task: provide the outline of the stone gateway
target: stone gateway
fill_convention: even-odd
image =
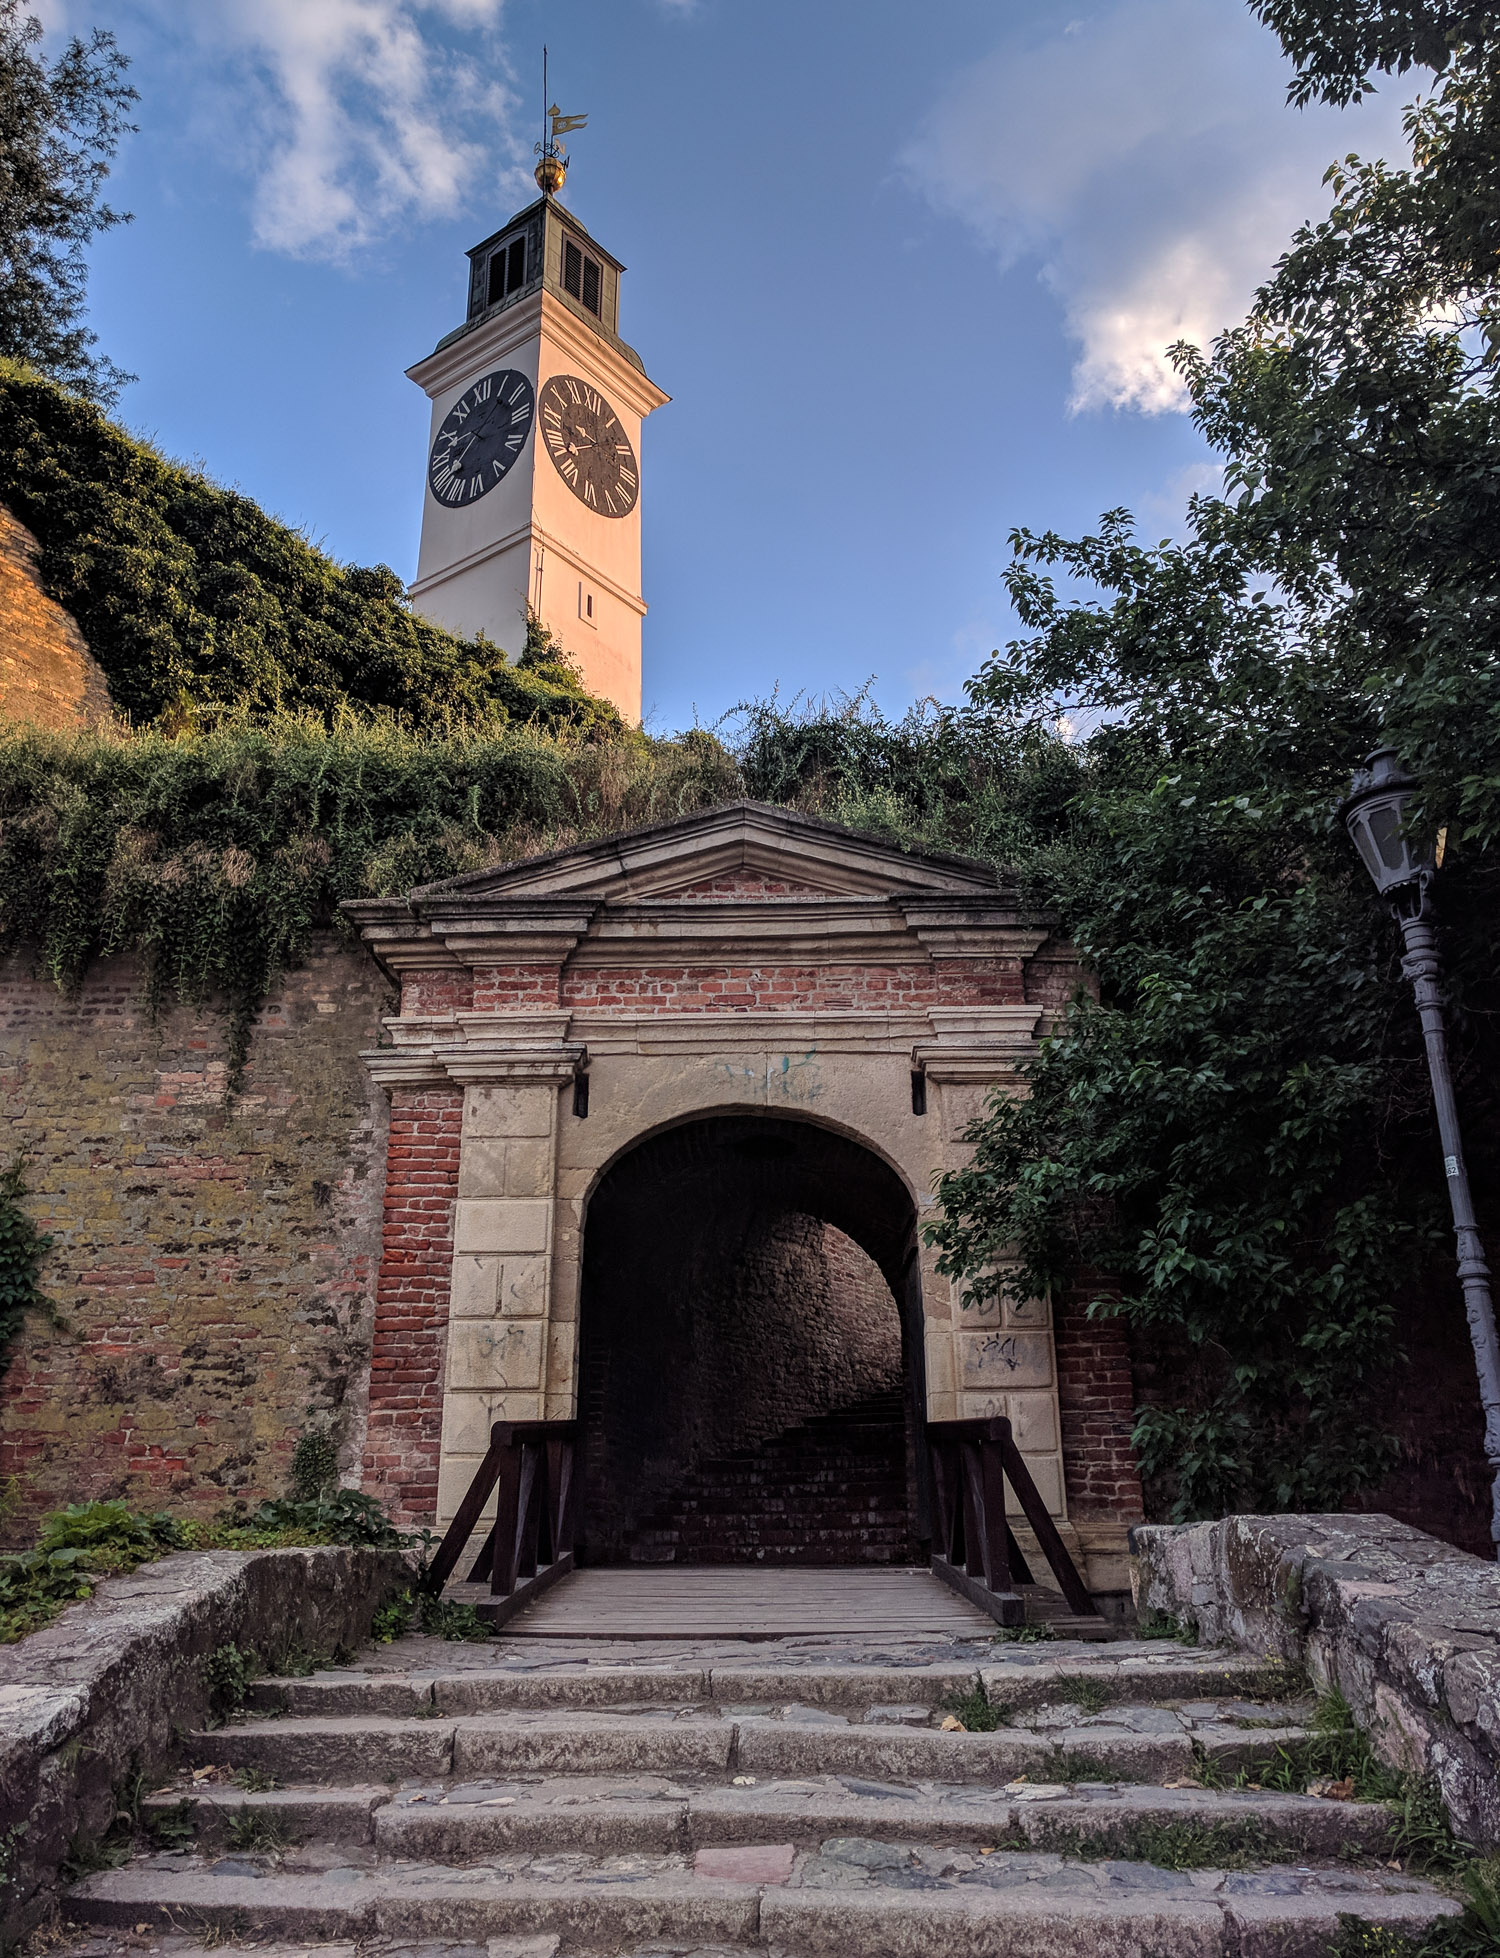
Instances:
[[[1124,1338],[1086,1320],[1074,1302],[964,1305],[921,1239],[936,1176],[965,1159],[964,1132],[992,1092],[1013,1088],[1051,1009],[1079,982],[1076,959],[988,865],[948,855],[919,855],[785,809],[743,803],[347,909],[401,997],[366,1065],[391,1100],[383,1247],[375,1304],[363,1484],[412,1522],[450,1523],[499,1419],[581,1421],[583,1558],[610,1561],[912,1561],[931,1532],[920,1423],[1005,1414],[1046,1505],[1095,1590],[1124,1589],[1124,1529],[1142,1513],[1129,1442],[1131,1384]]]

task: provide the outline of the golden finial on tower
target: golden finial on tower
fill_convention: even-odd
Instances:
[[[545,110],[543,141],[534,146],[538,161],[534,174],[538,185],[546,196],[554,195],[564,185],[568,163],[566,148],[559,140],[561,136],[586,126],[587,115],[565,115],[555,103]],[[544,44],[544,104],[547,96],[547,49]]]

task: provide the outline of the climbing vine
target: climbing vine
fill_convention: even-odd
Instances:
[[[38,1283],[42,1262],[53,1241],[50,1235],[39,1231],[21,1203],[26,1194],[23,1157],[17,1155],[0,1173],[0,1379],[8,1368],[12,1350],[28,1311],[49,1306]]]
[[[733,758],[707,733],[666,741],[622,731],[606,742],[525,725],[422,737],[390,725],[343,721],[331,730],[307,717],[203,732],[55,735],[13,725],[0,729],[0,953],[25,951],[63,988],[77,987],[92,960],[126,952],[140,955],[151,1006],[216,999],[228,1008],[232,1063],[242,1065],[252,1017],[280,974],[303,957],[316,929],[339,925],[341,899],[398,893],[420,884],[722,801],[740,790]]]

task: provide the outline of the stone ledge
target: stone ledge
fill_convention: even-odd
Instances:
[[[8,1945],[46,1915],[61,1865],[75,1839],[101,1839],[115,1816],[119,1792],[132,1777],[166,1760],[178,1732],[201,1724],[210,1711],[200,1669],[207,1654],[227,1642],[275,1653],[298,1647],[317,1653],[364,1640],[376,1608],[406,1574],[396,1553],[329,1547],[298,1550],[180,1552],[102,1584],[91,1599],[68,1608],[54,1622],[12,1646],[0,1647],[0,1842],[9,1842],[3,1936]]]
[[[1341,1691],[1382,1760],[1391,1767],[1435,1776],[1457,1834],[1478,1846],[1500,1845],[1500,1568],[1377,1512],[1370,1515],[1238,1516],[1211,1523],[1137,1527],[1132,1536],[1137,1607],[1196,1619],[1202,1641],[1229,1640],[1306,1667],[1315,1682]]]

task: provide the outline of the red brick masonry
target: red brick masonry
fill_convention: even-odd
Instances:
[[[407,1524],[431,1522],[436,1516],[446,1344],[464,1091],[456,1088],[395,1089],[391,1107],[382,1258],[378,1276],[372,1349],[368,1435],[363,1467],[365,1484],[389,1501],[398,1520]]]
[[[1096,1274],[1084,1274],[1077,1286],[1055,1305],[1055,1338],[1065,1484],[1070,1516],[1076,1521],[1107,1517],[1134,1520],[1144,1516],[1142,1485],[1130,1439],[1133,1423],[1134,1397],[1127,1329],[1120,1319],[1089,1319],[1086,1308],[1091,1299],[1109,1295],[1110,1287]]]

